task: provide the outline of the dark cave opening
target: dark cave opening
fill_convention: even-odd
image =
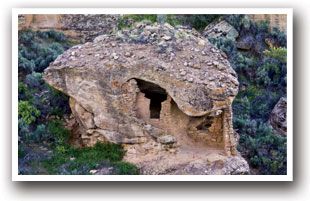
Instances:
[[[144,93],[146,98],[150,99],[150,118],[153,119],[160,119],[161,105],[162,102],[166,100],[167,100],[167,93],[164,89],[157,85],[153,83],[142,80],[136,79],[138,86],[141,92]]]

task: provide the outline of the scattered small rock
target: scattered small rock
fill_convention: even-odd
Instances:
[[[125,55],[127,57],[131,57],[132,55],[132,53],[130,52],[126,52]]]
[[[219,66],[219,62],[217,61],[213,61],[213,65],[217,66],[218,64]]]
[[[188,73],[186,71],[181,71],[180,75],[184,76]]]
[[[198,45],[203,46],[205,46],[205,41],[203,40],[199,40]]]
[[[173,136],[169,135],[166,135],[158,137],[158,139],[157,139],[159,143],[166,144],[172,144],[176,142],[176,138]]]
[[[98,172],[98,170],[90,170],[89,172],[92,174],[94,174]]]
[[[168,41],[172,39],[171,36],[168,36],[166,35],[162,37],[165,41]]]
[[[187,80],[188,82],[192,83],[193,82],[193,78],[192,77],[188,77]]]

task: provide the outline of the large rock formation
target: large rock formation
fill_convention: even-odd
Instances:
[[[149,23],[138,23],[136,27],[128,29],[113,34],[98,36],[94,41],[81,45],[74,46],[56,59],[44,72],[44,80],[57,89],[70,96],[70,105],[73,114],[81,127],[81,138],[84,146],[92,146],[98,141],[119,143],[124,144],[127,153],[124,159],[137,165],[144,174],[247,174],[249,168],[246,162],[236,150],[236,142],[232,122],[232,113],[231,104],[238,91],[238,82],[236,74],[222,53],[204,38],[192,35],[192,31],[181,26],[174,28],[168,24],[156,25]],[[175,170],[185,168],[183,172]]]
[[[19,15],[19,23],[18,30],[32,29],[33,30],[47,30],[54,29],[60,32],[62,32],[69,36],[71,40],[84,41],[90,41],[99,35],[113,32],[116,28],[118,20],[120,17],[120,15],[94,14],[25,14],[23,15]]]
[[[286,120],[287,112],[287,101],[285,97],[281,97],[278,102],[273,109],[270,115],[269,120],[270,125],[271,125],[276,132],[283,136],[286,136],[287,134],[287,118]]]

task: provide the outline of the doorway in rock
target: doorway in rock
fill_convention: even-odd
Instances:
[[[157,85],[153,83],[137,79],[136,79],[138,86],[141,92],[145,94],[145,98],[151,99],[150,100],[149,108],[150,114],[150,119],[160,119],[160,114],[162,105],[160,104],[164,101],[167,100],[167,93],[164,89]]]

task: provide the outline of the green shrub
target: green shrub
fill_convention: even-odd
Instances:
[[[24,119],[19,118],[18,121],[18,133],[20,138],[21,136],[21,138],[26,135],[30,133],[30,128],[28,123],[23,120]]]
[[[55,30],[45,31],[46,32],[38,31],[37,32],[29,31],[21,32],[19,39],[19,70],[23,70],[26,74],[30,73],[34,70],[37,72],[42,72],[48,66],[50,62],[54,61],[57,57],[59,55],[63,53],[65,49],[69,48],[71,46],[66,39],[66,36],[62,33],[56,32]],[[36,38],[42,39],[40,40]]]
[[[239,32],[241,32],[241,29],[244,28],[244,22],[243,18],[244,20],[244,15],[238,14],[234,14],[236,15],[227,15],[225,16],[225,20],[230,24]]]
[[[39,117],[40,115],[40,111],[38,110],[33,106],[28,103],[30,102],[24,101],[19,101],[18,104],[18,117],[21,117],[27,124],[31,124],[32,122],[36,121],[36,117]]]
[[[261,162],[260,158],[256,155],[250,159],[251,164],[255,167],[259,167],[261,163]]]
[[[273,29],[271,33],[271,34],[273,37],[274,38],[275,38],[276,43],[275,45],[279,47],[286,47],[287,45],[287,41],[286,37],[287,39],[286,32],[284,31],[279,31],[281,30],[277,27],[273,27]]]
[[[258,27],[258,31],[261,32],[268,32],[269,30],[270,25],[270,21],[268,20],[265,21],[255,22],[257,27]]]
[[[58,116],[62,118],[63,114],[70,114],[71,112],[71,110],[69,106],[69,97],[58,90],[48,85],[47,87],[49,94],[48,92],[48,97],[47,97],[50,104],[50,107],[49,114],[53,114]]]
[[[23,158],[26,154],[26,153],[23,149],[19,148],[18,149],[18,158]]]
[[[41,124],[39,125],[38,125],[34,133],[35,139],[38,141],[36,142],[40,142],[40,140],[44,140],[48,139],[48,135],[46,125],[42,124]]]
[[[43,77],[43,73],[39,73],[33,72],[32,73],[27,75],[26,77],[26,81],[27,85],[31,87],[36,88],[43,84],[44,84],[44,80],[42,79]]]
[[[250,165],[254,166],[260,170],[262,174],[286,174],[286,138],[278,135],[273,131],[271,127],[264,123],[260,122],[255,124],[257,125],[254,134],[249,133],[246,129],[240,132],[240,146],[245,147],[247,151],[247,155],[249,158]],[[245,151],[243,148],[240,151]]]
[[[278,87],[282,85],[282,86],[286,86],[286,63],[287,53],[286,48],[280,47],[279,48],[275,47],[271,47],[269,51],[267,49],[263,52],[265,56],[264,61],[264,65],[260,66],[258,69],[257,77],[256,79],[258,83],[262,84],[266,87],[270,86]]]
[[[121,145],[109,143],[105,145],[99,142],[94,145],[94,147],[86,147],[81,149],[76,152],[74,156],[78,157],[77,160],[84,161],[90,160],[98,162],[103,162],[108,159],[110,162],[114,162],[118,161],[122,159],[125,153],[123,150]]]
[[[51,115],[55,115],[61,118],[63,117],[63,111],[61,109],[57,108],[52,108],[50,114]]]
[[[51,38],[56,40],[54,41],[61,42],[66,40],[66,37],[63,33],[55,31],[56,30],[48,30],[50,31],[46,31],[45,34],[46,32],[50,39]]]
[[[34,70],[35,66],[35,62],[32,60],[28,60],[27,58],[23,57],[21,53],[19,51],[18,56],[18,66],[19,72],[22,71],[26,73],[30,73]]]
[[[36,33],[36,35],[40,38],[45,40],[49,38],[49,36],[47,32],[45,31],[40,31],[39,29]]]
[[[208,38],[209,41],[213,44],[219,49],[220,49],[227,54],[230,54],[233,50],[234,52],[234,41],[232,39],[219,37],[220,38]]]
[[[62,151],[56,150],[55,154],[51,159],[47,159],[43,161],[44,167],[47,168],[50,174],[90,174],[89,171],[93,169],[99,169],[103,167],[110,166],[112,165],[115,169],[115,174],[138,174],[136,167],[130,164],[123,162],[119,161],[124,157],[125,152],[120,144],[111,144],[113,143],[103,144],[99,142],[92,147],[76,148],[69,147],[66,151]]]
[[[70,132],[64,127],[64,122],[60,120],[53,120],[48,123],[47,129],[49,133],[50,133],[54,140],[55,146],[57,150],[57,151],[64,152],[68,151],[67,149],[69,148],[67,142],[70,136]]]
[[[215,14],[194,14],[192,15],[184,15],[183,20],[183,24],[187,25],[188,26],[194,28],[199,31],[203,31],[204,30],[206,26],[215,21],[220,17],[223,15]]]
[[[28,86],[21,82],[18,82],[18,100],[28,100],[30,99],[32,94],[32,90],[27,87]]]
[[[123,162],[116,162],[114,165],[114,166],[116,169],[114,173],[114,174],[119,175],[137,175],[139,174],[139,170],[138,172],[137,167],[129,163]]]
[[[278,62],[286,63],[287,57],[287,52],[286,48],[282,47],[271,47],[270,50],[267,50],[267,49],[263,52],[265,56],[269,57],[270,58],[274,58],[278,60],[280,61]]]
[[[21,43],[24,44],[29,45],[33,43],[34,41],[35,35],[33,31],[31,30],[27,30],[23,32],[22,32],[19,38]]]

